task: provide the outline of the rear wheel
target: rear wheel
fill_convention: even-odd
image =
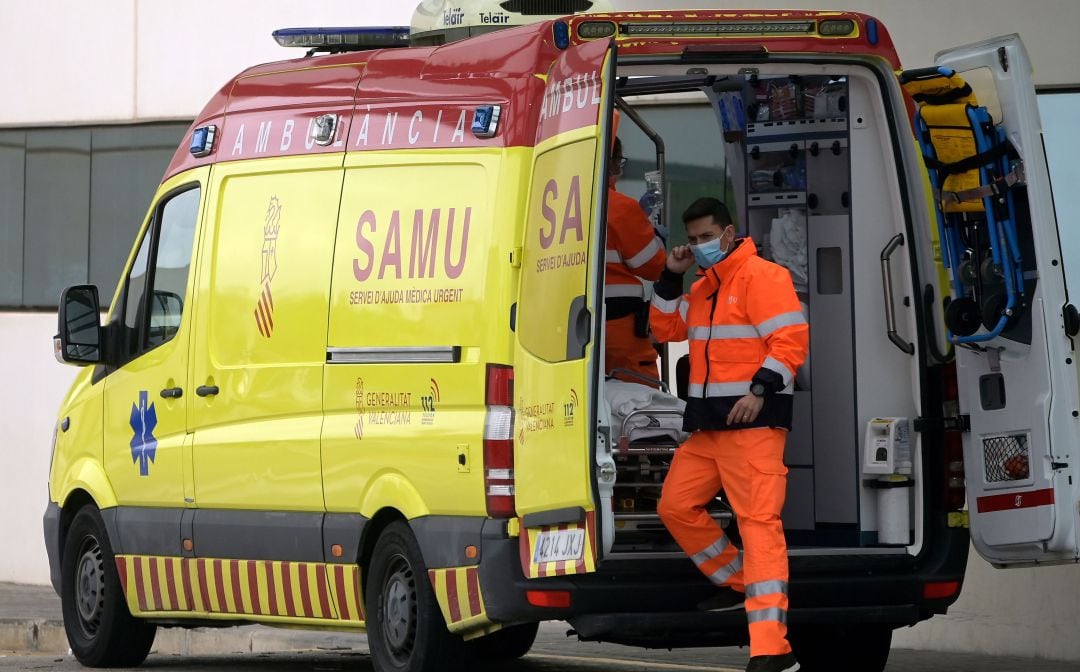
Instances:
[[[126,667],[138,665],[144,661],[152,646],[157,627],[132,616],[126,604],[113,553],[100,514],[94,506],[86,506],[76,514],[65,539],[62,561],[61,593],[65,629],[72,652],[79,662],[88,667]]]
[[[793,630],[789,639],[800,664],[802,672],[830,672],[834,670],[857,670],[861,672],[881,672],[885,669],[891,648],[892,628],[882,625],[840,625],[831,627],[813,626]]]
[[[536,638],[538,630],[539,623],[529,623],[503,628],[493,633],[465,643],[472,655],[477,661],[488,661],[509,660],[523,657],[528,653]]]
[[[449,632],[430,583],[417,542],[406,523],[397,520],[389,524],[379,536],[371,560],[365,591],[368,619],[368,638],[375,670],[379,672],[440,672],[461,669],[466,649],[461,638]]]

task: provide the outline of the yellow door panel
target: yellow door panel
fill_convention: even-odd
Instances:
[[[509,198],[500,199],[499,183],[516,177],[524,152],[512,159],[502,150],[471,151],[468,163],[458,156],[432,151],[348,157],[335,256],[325,384],[327,414],[323,435],[324,486],[328,511],[359,511],[362,506],[463,515],[485,514],[483,467],[461,469],[459,454],[483,455],[485,364],[509,359],[510,282],[514,227],[515,207]]]
[[[571,352],[574,306],[595,305],[590,279],[590,245],[593,235],[594,167],[597,144],[592,128],[577,132],[577,141],[564,142],[557,138],[555,146],[538,151],[526,222],[520,306],[519,350],[515,374],[516,380],[529,383],[516,385],[515,473],[517,481],[517,510],[520,515],[575,506],[592,508],[589,431],[586,410],[580,406],[590,388],[591,361],[596,339],[590,339],[584,349]]]
[[[323,510],[319,439],[322,409],[322,370],[325,354],[331,259],[342,176],[340,156],[274,158],[216,165],[208,206],[206,252],[199,276],[198,330],[192,360],[191,426],[194,433],[193,461],[196,501],[200,507],[279,510]]]
[[[192,304],[198,223],[203,204],[204,186],[208,168],[177,177],[163,184],[117,295],[109,321],[116,354],[123,364],[104,379],[103,466],[121,505],[182,507],[184,500],[184,447],[187,440],[188,352],[193,315]]]
[[[514,472],[516,477],[516,510],[520,520],[520,560],[526,577],[596,572],[598,539],[594,485],[594,446],[599,368],[596,363],[603,310],[599,291],[603,278],[604,250],[603,194],[607,182],[604,159],[608,151],[608,119],[612,102],[613,54],[611,45],[597,41],[569,49],[552,64],[547,80],[573,87],[601,79],[601,95],[581,97],[580,109],[543,105],[525,219],[515,361],[515,396]]]
[[[66,410],[57,423],[49,485],[50,500],[62,505],[73,490],[80,488],[86,489],[101,507],[107,506],[103,500],[115,503],[115,495],[101,468],[103,437],[102,425],[103,413],[103,384],[91,385],[93,367],[86,367],[78,373],[61,407]],[[89,478],[82,477],[82,471],[89,471],[94,475]]]

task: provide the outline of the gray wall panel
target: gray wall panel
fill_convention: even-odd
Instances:
[[[56,306],[63,287],[87,282],[91,158],[90,149],[90,131],[85,129],[33,131],[27,135],[25,201],[24,287],[23,303],[28,306]]]
[[[816,279],[818,258],[817,249],[821,247],[838,247],[842,249],[844,268],[850,268],[850,219],[845,216],[811,216],[808,226],[810,251],[809,257],[811,280],[810,320],[813,382],[814,485],[816,521],[826,523],[855,523],[858,519],[857,488],[857,458],[853,351],[852,303],[850,282],[845,282],[842,293],[821,294]]]
[[[152,198],[177,145],[183,136],[187,126],[177,124],[165,126],[97,128],[93,130],[93,168],[91,178],[89,282],[99,286],[104,297],[111,296],[141,224],[144,220]]]
[[[24,200],[25,182],[25,131],[5,131],[0,133],[0,305],[20,305],[22,301]]]
[[[814,484],[814,472],[812,468],[800,468],[794,467],[789,469],[787,480],[787,488],[785,504],[781,514],[785,530],[811,530],[815,529]]]
[[[112,296],[125,261],[159,182],[187,128],[187,123],[154,124],[54,129],[14,129],[0,131],[0,308],[54,308],[64,286],[88,282],[98,285],[105,302]]]

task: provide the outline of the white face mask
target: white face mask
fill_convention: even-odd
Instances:
[[[721,236],[697,245],[691,245],[691,250],[699,267],[706,269],[722,261],[730,251],[730,245],[727,251],[722,248],[722,240],[727,231],[726,228]]]

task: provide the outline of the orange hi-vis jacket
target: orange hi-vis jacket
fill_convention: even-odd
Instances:
[[[635,298],[639,300],[644,298],[644,287],[640,278],[651,281],[658,280],[666,262],[666,255],[663,244],[655,234],[652,224],[637,201],[609,187],[607,213],[608,224],[607,232],[605,298]]]
[[[688,294],[682,297],[682,276],[666,270],[656,284],[651,309],[651,323],[655,337],[662,342],[690,340],[690,365],[689,396],[684,418],[685,431],[737,429],[756,427],[791,428],[794,375],[808,353],[809,330],[788,271],[782,267],[759,257],[754,242],[745,237],[737,241],[734,249],[721,261],[703,272]],[[752,382],[762,382],[766,391],[763,408],[754,422],[727,425],[727,417],[734,403],[749,393]]]

